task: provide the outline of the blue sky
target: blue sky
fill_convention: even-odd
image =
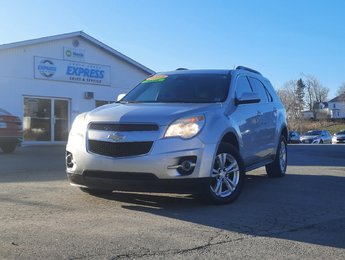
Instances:
[[[230,69],[237,65],[245,65],[258,70],[268,77],[277,89],[287,81],[300,78],[301,73],[315,75],[322,84],[330,89],[329,99],[334,97],[337,89],[345,79],[345,1],[339,0],[320,1],[304,0],[277,1],[269,0],[226,0],[168,0],[104,0],[100,1],[76,0],[71,1],[59,0],[46,1],[40,0],[0,0],[0,44],[8,43],[81,30],[135,60],[156,71],[172,70],[179,67],[196,68],[213,68]]]

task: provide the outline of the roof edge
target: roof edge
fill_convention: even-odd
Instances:
[[[341,94],[332,99],[333,100],[328,101],[328,103],[333,102],[331,103],[338,102],[345,102],[345,93],[344,93],[342,94]]]
[[[113,55],[125,61],[147,73],[152,74],[156,72],[152,70],[138,62],[132,59],[127,56],[96,39],[82,31],[74,32],[44,37],[33,39],[10,43],[0,45],[0,50],[3,50],[13,48],[22,47],[27,45],[31,45],[53,41],[58,40],[75,37],[81,37],[95,45],[99,46],[99,47]]]

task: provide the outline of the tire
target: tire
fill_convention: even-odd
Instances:
[[[13,153],[15,150],[17,146],[17,143],[4,143],[6,144],[2,144],[1,147],[2,151],[5,153]]]
[[[81,186],[80,190],[91,195],[96,195],[94,196],[102,195],[111,194],[112,192],[112,190],[106,190],[98,189],[86,188],[82,188]]]
[[[211,182],[208,188],[209,190],[209,197],[213,203],[218,204],[223,204],[230,203],[237,199],[241,192],[244,184],[245,176],[245,170],[243,161],[237,149],[232,145],[225,143],[221,143],[218,149],[214,160],[211,178]]]
[[[285,137],[283,135],[280,137],[280,141],[277,150],[275,160],[271,163],[267,165],[266,166],[266,171],[268,176],[271,177],[284,177],[286,172],[287,164],[287,146]]]

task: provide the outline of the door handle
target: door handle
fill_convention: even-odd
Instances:
[[[277,115],[277,111],[278,111],[276,107],[273,107],[273,113],[275,118]]]
[[[257,125],[261,120],[260,119],[262,115],[262,112],[261,111],[257,111],[256,120]]]

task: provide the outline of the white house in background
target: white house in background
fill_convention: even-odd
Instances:
[[[23,122],[24,138],[24,143],[51,143],[66,142],[69,129],[74,118],[80,113],[91,110],[100,105],[113,102],[120,93],[126,93],[142,80],[154,72],[148,68],[83,32],[73,32],[64,34],[0,45],[0,107],[21,118]]]
[[[330,111],[331,117],[331,118],[335,119],[340,118],[345,118],[345,93],[336,97],[328,102],[328,107]]]
[[[313,106],[313,110],[311,112],[310,110],[306,111],[302,111],[302,115],[304,119],[321,119],[328,118],[330,114],[327,102],[315,102]]]

